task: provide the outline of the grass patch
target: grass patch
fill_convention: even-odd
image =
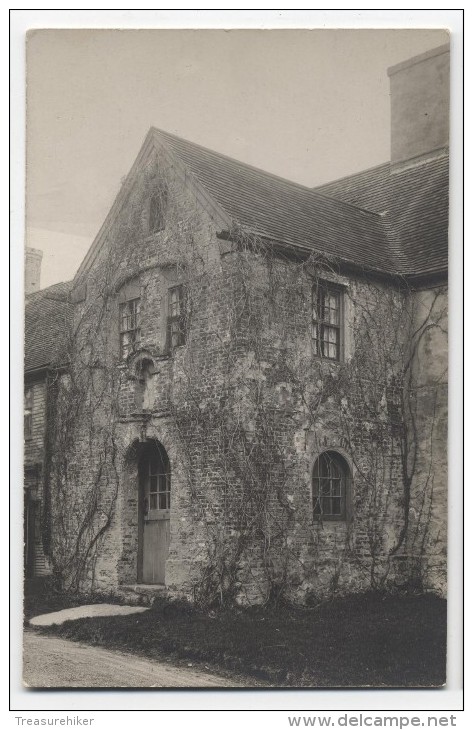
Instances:
[[[231,670],[278,686],[337,687],[387,686],[392,687],[418,687],[441,686],[445,681],[446,641],[446,601],[432,595],[388,595],[369,593],[334,600],[312,609],[287,607],[276,609],[250,608],[205,612],[187,603],[158,598],[150,611],[137,615],[89,618],[66,622],[63,626],[42,628],[42,632],[97,645],[129,651],[153,658],[171,657],[202,662],[218,670]]]

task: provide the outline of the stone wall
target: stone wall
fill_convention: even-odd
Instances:
[[[228,593],[236,601],[261,603],[277,592],[305,602],[338,591],[352,591],[407,578],[396,566],[406,563],[406,541],[396,547],[404,525],[405,486],[403,481],[401,404],[405,403],[406,389],[399,379],[409,348],[413,298],[391,284],[361,276],[347,276],[319,256],[306,261],[275,254],[264,243],[237,230],[224,243],[211,218],[165,158],[151,160],[90,269],[76,283],[74,335],[71,346],[72,368],[60,387],[56,456],[53,471],[58,492],[52,524],[67,513],[66,529],[56,530],[55,559],[66,574],[84,562],[79,586],[116,591],[138,580],[138,458],[142,445],[156,439],[168,453],[171,469],[171,531],[165,583],[172,592],[199,597]],[[312,471],[316,458],[325,450],[336,451],[345,459],[351,475],[346,520],[323,521],[313,516]],[[312,286],[323,280],[341,288],[343,305],[342,361],[332,362],[313,356],[311,338]],[[141,346],[125,360],[119,358],[119,303],[129,289],[141,302]],[[186,286],[186,344],[170,349],[167,328],[168,288],[181,283]],[[422,455],[416,468],[426,474],[431,466],[431,445],[441,450],[440,426],[432,409],[423,415]],[[165,228],[150,235],[147,227],[150,192],[165,190]],[[426,493],[419,479],[415,499],[426,505]],[[81,533],[80,560],[73,559],[77,533]],[[437,505],[445,491],[443,482],[432,493]],[[431,357],[426,338],[419,360]],[[429,427],[435,429],[435,444],[429,437]],[[442,508],[434,507],[440,523]],[[58,460],[64,454],[67,470]]]
[[[415,320],[418,328],[422,322],[427,322],[424,335],[420,340],[413,365],[413,390],[415,394],[415,421],[417,430],[415,436],[419,445],[417,462],[413,480],[413,492],[417,497],[412,506],[413,523],[409,535],[408,552],[422,564],[422,583],[446,596],[447,582],[448,468],[448,341],[447,333],[448,321],[447,291],[445,287],[434,287],[416,292],[415,303]],[[416,518],[419,514],[422,498],[427,493],[429,507],[416,530]]]

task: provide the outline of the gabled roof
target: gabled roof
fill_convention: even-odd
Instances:
[[[29,295],[26,300],[25,315],[25,373],[48,367],[52,363],[58,364],[61,359],[61,352],[65,343],[65,336],[72,313],[72,306],[69,301],[69,296],[72,286],[72,282],[59,283]]]
[[[160,130],[152,129],[153,135],[157,144],[168,149],[174,158],[179,159],[186,169],[228,215],[232,222],[239,224],[250,232],[271,240],[309,249],[364,267],[386,271],[398,270],[399,266],[397,248],[389,239],[389,232],[380,216],[325,196],[309,188],[276,176]]]
[[[449,163],[448,153],[444,152],[433,157],[416,160],[407,166],[392,167],[387,163],[318,187],[318,191],[339,200],[353,204],[384,215],[392,233],[398,241],[404,258],[403,274],[415,276],[445,273],[448,266],[448,219]]]
[[[441,273],[445,271],[447,256],[448,163],[436,161],[429,167],[420,165],[390,174],[389,163],[348,178],[313,189],[289,181],[158,129],[151,128],[136,160],[89,252],[76,275],[76,280],[82,277],[98,252],[113,221],[126,203],[128,193],[141,169],[154,151],[164,152],[213,217],[220,232],[226,233],[239,226],[248,232],[278,243],[307,251],[315,251],[337,261],[362,269],[403,276]]]

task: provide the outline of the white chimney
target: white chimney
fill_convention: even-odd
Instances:
[[[43,255],[43,251],[36,249],[27,247],[25,255],[25,295],[28,295],[32,293],[37,292],[40,288],[41,264]]]
[[[391,160],[393,164],[405,162],[447,147],[449,140],[449,64],[450,58],[449,43],[398,64],[388,69],[390,80],[391,110]]]

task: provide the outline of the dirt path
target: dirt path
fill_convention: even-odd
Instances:
[[[23,680],[26,686],[33,687],[176,687],[217,688],[243,686],[237,681],[224,678],[190,667],[177,666],[98,647],[91,646],[54,637],[44,636],[28,630],[24,632],[24,659]]]

